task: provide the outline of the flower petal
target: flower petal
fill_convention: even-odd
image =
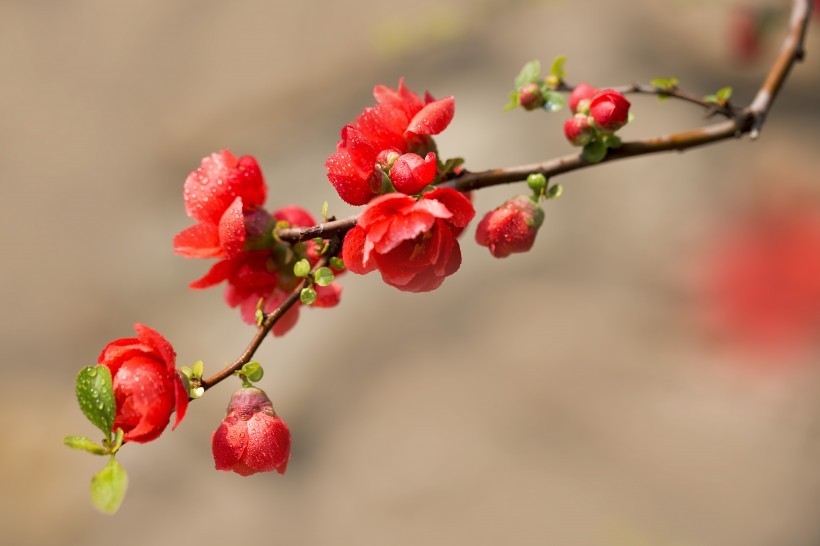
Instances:
[[[418,135],[435,135],[440,133],[447,127],[454,117],[455,109],[455,102],[453,97],[446,98],[437,100],[426,105],[415,115],[406,129],[406,133],[414,133]]]

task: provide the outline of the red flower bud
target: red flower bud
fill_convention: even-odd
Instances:
[[[390,172],[390,178],[396,190],[407,195],[418,194],[435,179],[437,168],[436,153],[430,152],[423,158],[417,154],[413,153],[402,154],[395,162]]]
[[[564,127],[565,136],[570,143],[575,146],[583,146],[590,142],[594,131],[589,122],[589,116],[579,113],[565,122]]]
[[[124,338],[113,341],[104,348],[98,359],[99,364],[107,366],[111,372],[116,405],[116,412],[113,429],[122,428],[124,433],[124,441],[143,443],[156,439],[169,423],[171,413],[176,409],[175,428],[184,417],[188,403],[188,394],[175,368],[175,352],[170,343],[158,332],[141,324],[135,324],[136,338]]]
[[[528,83],[521,87],[518,98],[520,105],[526,110],[533,110],[543,106],[545,102],[541,92],[540,86],[536,83]]]
[[[486,214],[479,224],[476,233],[476,240],[478,244],[488,247],[493,255],[498,258],[506,257],[513,253],[525,252],[530,250],[534,242],[538,229],[542,225],[544,216],[543,211],[529,196],[519,195]]]
[[[271,402],[264,391],[253,387],[241,389],[232,395],[227,411],[227,415],[212,436],[212,449],[216,470],[233,471],[243,476],[247,476],[259,472],[269,472],[275,470],[281,474],[285,473],[290,454],[291,437],[287,425],[276,415]]]
[[[607,89],[600,92],[591,99],[589,110],[590,115],[601,130],[608,133],[614,132],[627,123],[630,104],[624,96],[620,93],[611,89]]]
[[[583,113],[588,113],[589,102],[600,90],[585,83],[580,83],[571,93],[569,99],[569,106],[573,114],[580,112]],[[585,103],[581,104],[582,100]]]

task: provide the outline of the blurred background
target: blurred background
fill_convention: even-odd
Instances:
[[[340,218],[351,214],[325,179],[324,160],[334,151],[339,129],[372,102],[373,84],[396,85],[401,75],[415,92],[456,97],[456,120],[437,140],[443,156],[464,156],[471,170],[530,163],[571,152],[561,130],[568,113],[502,112],[513,79],[525,61],[567,55],[568,80],[602,87],[676,75],[684,88],[703,95],[732,84],[738,105],[749,102],[784,37],[787,2],[623,0],[619,2],[422,0],[369,2],[4,0],[0,2],[0,192],[3,379],[0,413],[5,417],[0,444],[0,543],[19,545],[99,545],[271,543],[294,545],[544,544],[576,546],[800,546],[820,543],[820,181],[817,35],[809,38],[807,62],[794,70],[757,143],[745,139],[687,152],[631,160],[563,176],[564,197],[545,205],[546,219],[532,252],[499,261],[473,242],[474,227],[462,236],[463,268],[433,294],[403,294],[383,284],[377,276],[344,275],[342,304],[334,310],[307,310],[287,337],[269,340],[257,355],[267,370],[262,384],[294,434],[289,472],[245,477],[214,471],[209,442],[235,386],[227,381],[193,404],[181,427],[149,445],[126,446],[119,457],[132,479],[124,505],[113,519],[97,514],[88,500],[88,482],[104,461],[63,447],[64,434],[95,435],[76,405],[72,384],[79,367],[93,363],[107,341],[132,335],[132,323],[143,322],[161,331],[176,347],[180,367],[202,358],[211,373],[238,356],[253,333],[223,302],[221,287],[196,293],[185,287],[211,264],[173,255],[170,238],[192,222],[183,214],[182,182],[203,156],[226,147],[258,158],[269,185],[268,208],[296,202],[318,215],[324,199]],[[622,131],[625,139],[679,131],[705,123],[697,107],[635,96],[635,121]],[[479,216],[524,189],[508,185],[474,195]]]

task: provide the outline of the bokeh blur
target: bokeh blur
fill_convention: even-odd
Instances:
[[[566,55],[570,81],[604,86],[676,75],[687,90],[705,94],[731,84],[741,105],[752,98],[784,35],[786,2],[771,0],[748,4],[768,17],[755,52],[737,52],[737,2],[697,0],[593,2],[507,0],[383,2],[5,0],[0,3],[0,214],[2,246],[2,395],[0,399],[0,543],[12,545],[276,544],[299,545],[543,544],[569,546],[800,546],[820,543],[820,305],[817,284],[818,236],[812,219],[794,234],[792,216],[815,219],[820,212],[818,38],[810,35],[807,62],[796,67],[757,142],[741,141],[602,166],[562,177],[564,196],[546,204],[546,219],[532,252],[498,260],[473,242],[473,226],[462,236],[463,268],[433,294],[403,294],[381,283],[377,276],[344,275],[342,304],[334,310],[306,310],[292,333],[266,343],[257,356],[267,369],[262,384],[293,432],[293,454],[287,473],[245,477],[214,471],[209,442],[235,385],[225,382],[192,405],[182,426],[150,444],[126,447],[119,457],[132,479],[126,501],[116,517],[100,516],[88,502],[88,481],[104,461],[62,446],[64,434],[95,434],[75,404],[73,378],[112,339],[131,335],[133,322],[149,324],[173,341],[181,366],[202,358],[211,373],[238,356],[253,333],[223,302],[221,288],[196,293],[185,287],[210,264],[176,257],[170,238],[188,224],[181,198],[182,182],[203,156],[222,148],[258,157],[269,186],[268,208],[296,202],[318,214],[324,199],[339,217],[351,214],[325,179],[324,160],[334,149],[339,129],[372,102],[371,86],[405,78],[413,91],[456,96],[456,118],[437,140],[443,156],[463,156],[472,170],[534,162],[571,152],[561,133],[566,113],[502,112],[515,75],[526,61]],[[637,96],[625,139],[662,134],[705,124],[697,107]],[[524,189],[497,187],[474,195],[479,215]],[[788,335],[766,335],[766,318],[775,316]]]

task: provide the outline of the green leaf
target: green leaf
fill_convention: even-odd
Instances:
[[[514,109],[519,106],[519,95],[518,91],[514,91],[510,92],[508,103],[504,106],[504,110],[506,111]]]
[[[725,104],[731,97],[733,93],[733,89],[730,85],[722,88],[717,91],[715,95],[717,99],[721,104]]]
[[[293,268],[293,272],[296,277],[305,278],[309,273],[311,268],[310,264],[308,260],[303,258],[296,263]]]
[[[111,437],[112,429],[116,411],[116,405],[114,396],[110,371],[106,366],[100,365],[96,366],[88,366],[82,369],[77,377],[75,387],[78,400],[81,409],[85,415],[107,438]]]
[[[453,172],[464,163],[464,159],[460,157],[453,158],[448,158],[440,167],[440,172],[439,177],[440,179]]]
[[[117,512],[124,498],[128,484],[128,478],[126,472],[112,456],[106,467],[92,477],[90,488],[91,500],[95,507],[102,512],[108,514],[113,514]]]
[[[203,361],[199,360],[199,361],[195,362],[192,368],[193,376],[193,377],[197,378],[201,378],[203,376],[204,370],[204,365]]]
[[[564,67],[566,59],[564,55],[560,55],[555,58],[550,68],[550,74],[547,80],[547,84],[553,88],[557,87],[566,76],[566,71]]]
[[[589,143],[583,147],[582,158],[589,163],[597,163],[603,160],[606,156],[607,148],[603,142],[596,140]]]
[[[563,193],[563,186],[560,184],[555,184],[550,186],[546,194],[546,199],[556,199],[560,197]]]
[[[180,370],[181,373],[190,380],[193,376],[193,369],[187,366],[183,366]]]
[[[525,64],[524,66],[516,78],[514,84],[515,89],[518,90],[524,85],[528,83],[533,83],[537,82],[541,69],[539,60],[534,60]]]
[[[650,81],[650,83],[652,86],[665,91],[671,91],[675,89],[679,83],[679,79],[675,77],[670,77],[668,78],[655,78]]]
[[[332,257],[329,261],[330,266],[334,269],[338,271],[343,271],[346,267],[343,260],[341,258],[337,257]]]
[[[307,305],[311,305],[316,302],[317,296],[316,291],[311,287],[306,287],[301,290],[300,295],[300,300],[303,304]]]
[[[317,285],[322,286],[327,286],[333,282],[334,278],[334,273],[330,268],[326,267],[320,267],[314,274],[314,280]]]
[[[546,89],[542,89],[542,96],[545,102],[543,108],[549,112],[555,112],[561,110],[564,106],[566,102],[564,95],[558,92]]]
[[[324,220],[327,220],[328,214],[328,202],[324,200],[321,210],[321,215]]]
[[[64,439],[64,444],[71,448],[85,451],[97,455],[104,455],[108,454],[108,450],[92,441],[91,439],[83,436],[66,436]]]
[[[262,379],[264,371],[260,363],[254,361],[245,364],[242,366],[241,371],[242,373],[249,381],[256,382]]]

